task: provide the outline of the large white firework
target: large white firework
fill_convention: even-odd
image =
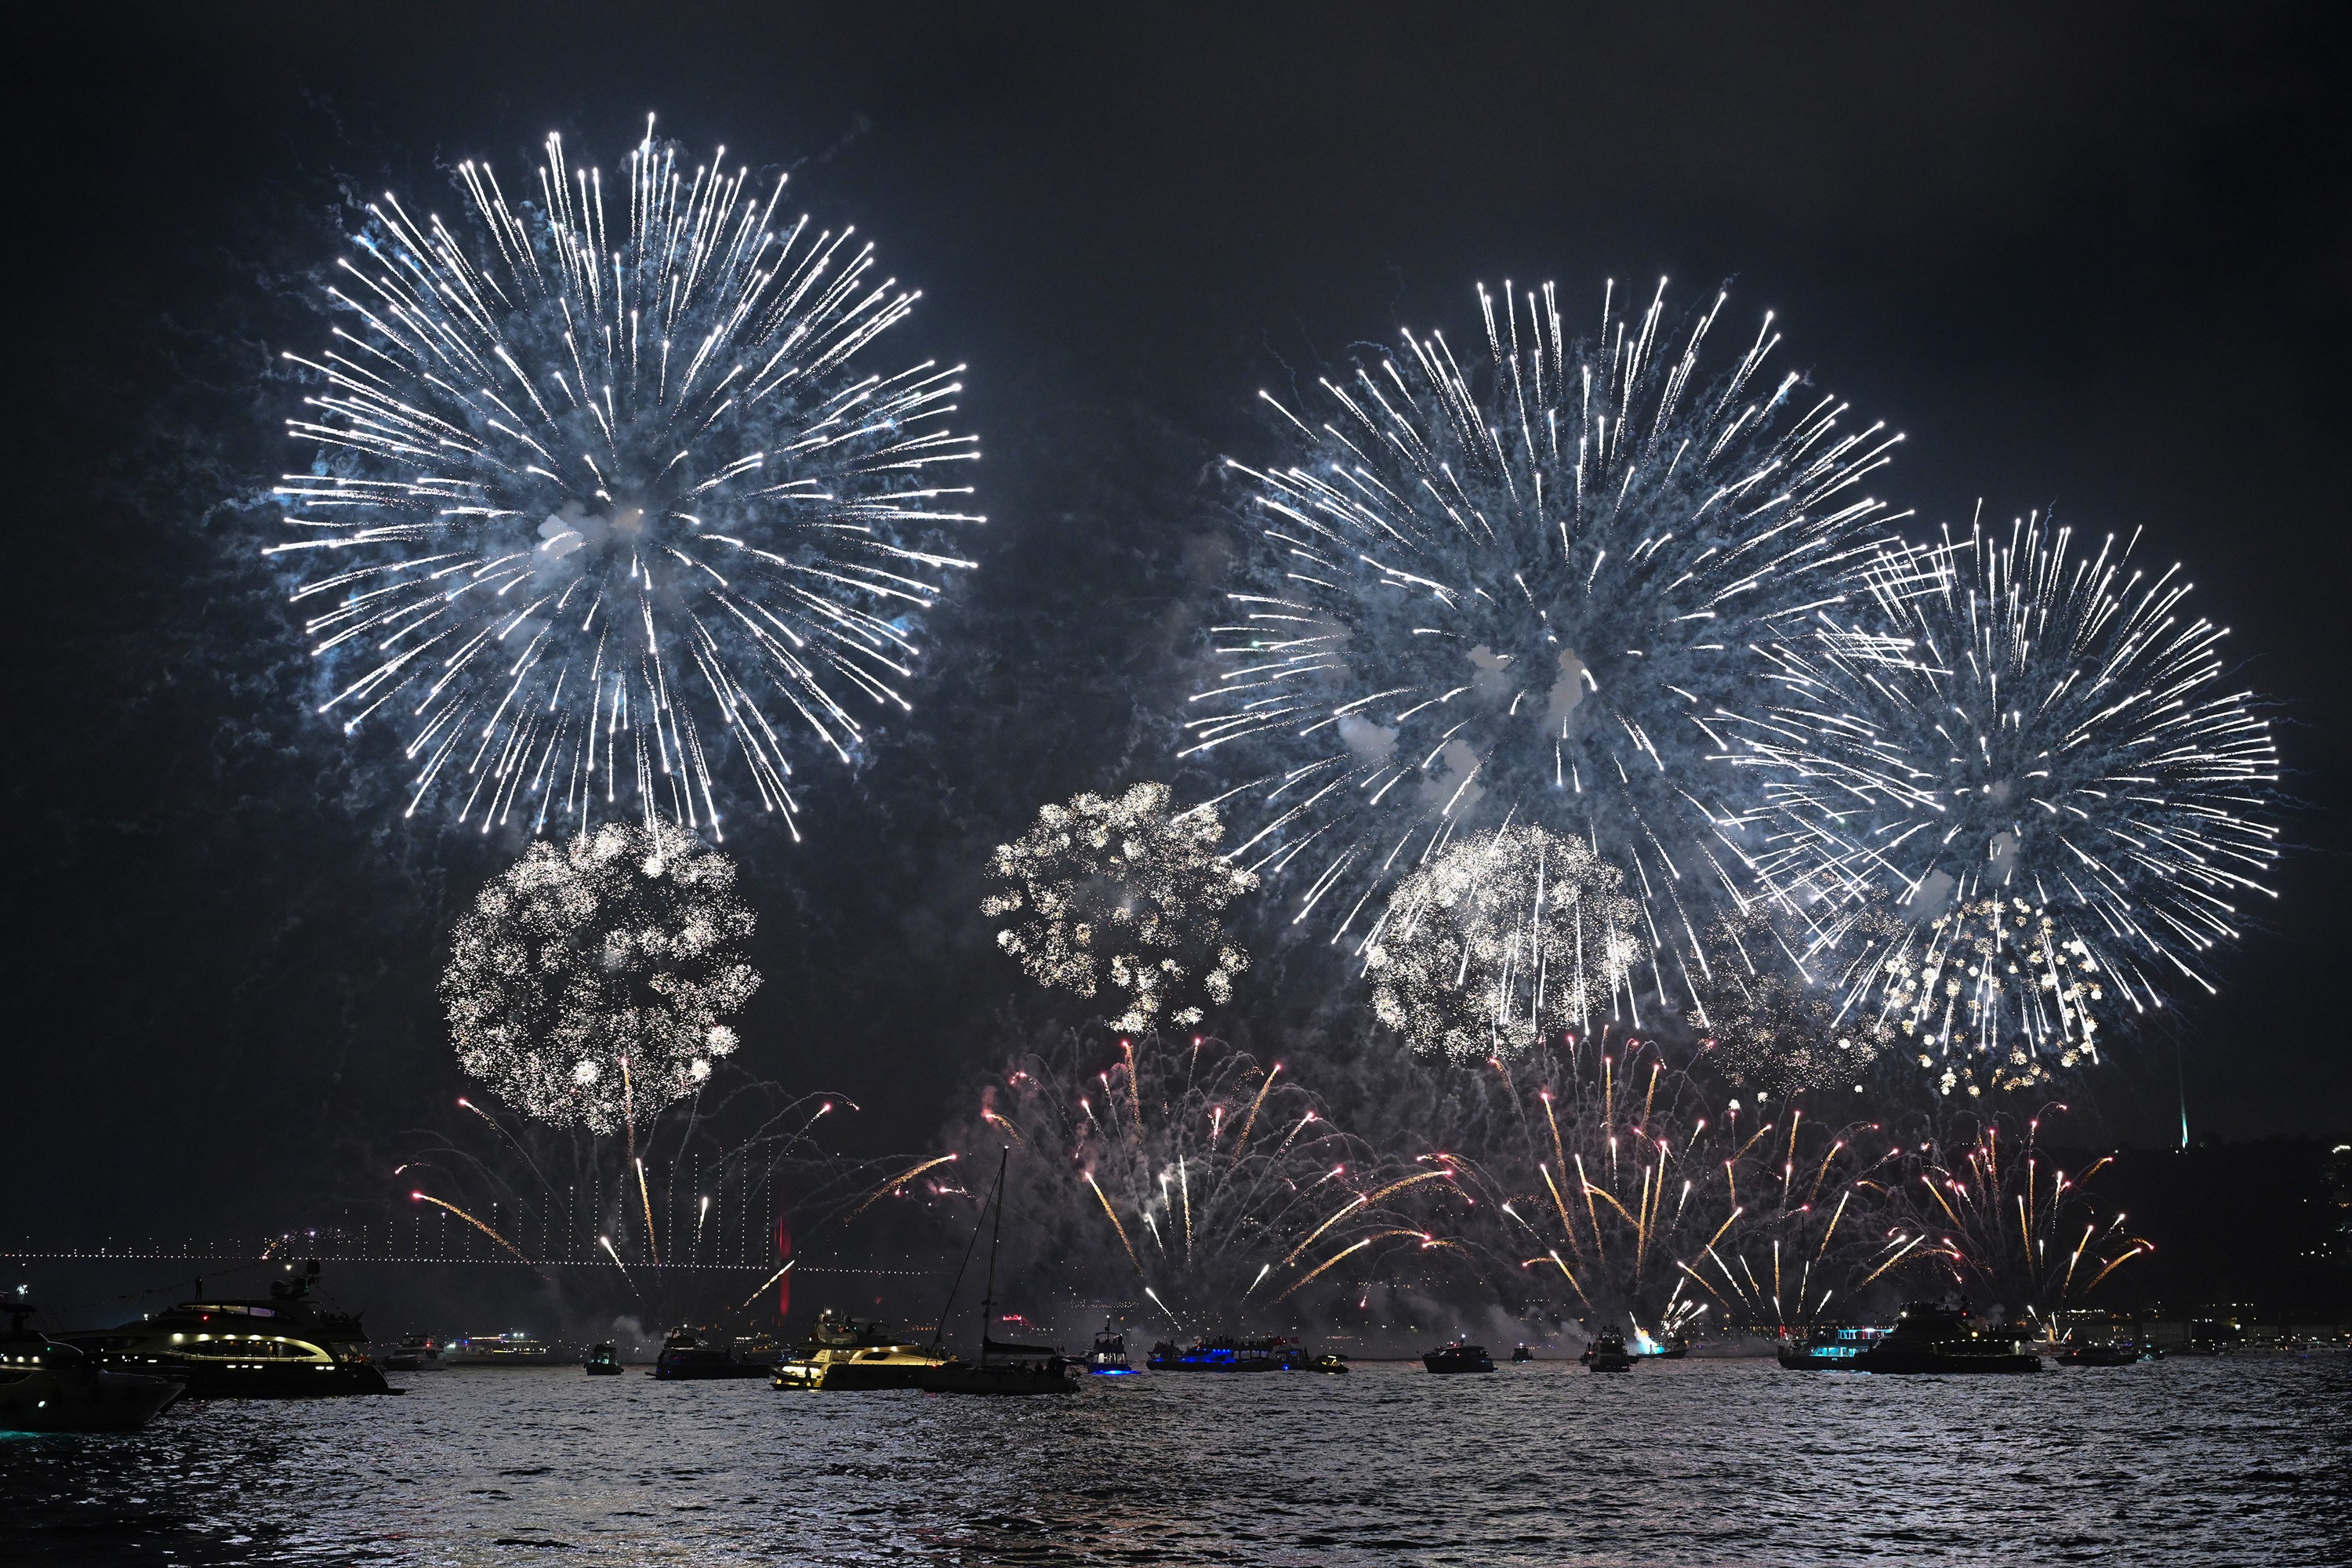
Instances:
[[[674,825],[657,821],[643,825],[604,824],[562,846],[534,841],[518,863],[485,888],[457,928],[441,990],[460,1065],[510,1103],[538,1120],[608,1133],[697,1091],[739,1041],[728,1021],[755,992],[761,978],[741,958],[756,917],[733,890],[734,863]]]
[[[1626,1021],[1640,1024],[1644,992],[1682,1012],[1714,909],[1750,898],[1766,869],[1730,771],[1709,766],[1716,710],[1737,701],[1755,665],[1749,644],[1779,636],[1842,597],[1891,514],[1860,488],[1898,437],[1874,423],[1849,430],[1845,404],[1764,369],[1779,341],[1769,318],[1741,355],[1711,373],[1704,353],[1723,299],[1682,329],[1669,328],[1663,285],[1645,310],[1628,316],[1605,296],[1595,340],[1574,342],[1550,289],[1482,299],[1490,368],[1465,371],[1443,334],[1417,337],[1322,385],[1328,408],[1302,416],[1276,405],[1297,450],[1290,465],[1257,469],[1239,465],[1257,536],[1246,590],[1230,596],[1235,618],[1217,629],[1218,682],[1194,698],[1186,755],[1218,752],[1244,818],[1240,858],[1296,889],[1294,921],[1326,907],[1339,942],[1432,847],[1454,832],[1513,820],[1584,839],[1620,871],[1643,910],[1639,984],[1617,987]]]
[[[487,163],[459,164],[467,214],[453,226],[386,195],[369,213],[327,300],[339,323],[318,358],[291,355],[322,384],[289,428],[318,455],[278,490],[294,539],[272,551],[316,568],[291,591],[322,671],[320,709],[352,729],[380,711],[402,731],[410,813],[438,789],[467,822],[584,826],[603,816],[656,815],[719,833],[731,759],[763,809],[795,816],[792,754],[807,741],[847,762],[876,711],[903,709],[918,619],[961,561],[944,543],[971,490],[932,477],[978,458],[972,438],[946,432],[961,368],[864,369],[865,352],[919,297],[876,275],[872,246],[779,213],[784,181],[691,162],[653,138],[650,123],[608,196],[599,170],[572,168],[551,135],[530,196],[511,200]]]
[[[1465,1061],[1518,1055],[1549,1036],[1591,1033],[1612,1016],[1647,948],[1641,907],[1622,891],[1623,874],[1580,838],[1518,823],[1452,839],[1401,881],[1364,948],[1376,1016],[1422,1053]]]
[[[990,872],[999,886],[982,903],[984,915],[1011,920],[998,933],[998,943],[1039,984],[1089,998],[1108,993],[1109,1027],[1136,1033],[1164,1022],[1189,1028],[1205,1016],[1201,1002],[1225,1004],[1249,957],[1224,930],[1223,912],[1234,900],[1257,885],[1254,875],[1233,865],[1217,848],[1223,831],[1214,810],[1173,811],[1168,786],[1145,782],[1116,798],[1081,793],[1066,805],[1047,805],[1026,835],[994,850]]]
[[[2224,681],[2223,629],[2187,611],[2190,585],[2179,565],[2143,571],[2130,559],[2137,541],[2084,542],[2039,516],[2018,520],[2004,538],[1979,526],[1933,552],[1945,565],[1939,589],[1891,601],[1900,657],[1889,659],[1886,629],[1862,629],[1830,617],[1810,633],[1766,647],[1773,677],[1727,726],[1738,762],[1762,773],[1779,836],[1813,864],[1807,893],[1831,912],[1887,900],[1903,920],[1848,983],[1847,1016],[1885,1020],[1944,1091],[2023,1087],[2095,1060],[2109,1028],[2158,1006],[2184,980],[2210,992],[2210,953],[2239,932],[2242,900],[2259,893],[2277,851],[2271,800],[2279,763],[2268,727]]]

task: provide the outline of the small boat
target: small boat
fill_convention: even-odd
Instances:
[[[19,1297],[8,1302],[9,1328],[0,1338],[0,1431],[37,1433],[121,1432],[140,1430],[184,1393],[185,1384],[169,1377],[110,1370],[79,1347],[54,1341],[26,1325],[37,1309]]]
[[[1627,1351],[1623,1331],[1612,1325],[1602,1327],[1579,1357],[1582,1363],[1592,1372],[1621,1372],[1632,1370],[1636,1358]]]
[[[1427,1372],[1433,1373],[1490,1373],[1495,1370],[1495,1363],[1485,1347],[1455,1341],[1448,1342],[1428,1352],[1422,1358]]]
[[[409,1333],[395,1345],[389,1345],[371,1357],[381,1369],[390,1372],[415,1372],[442,1369],[441,1348],[437,1341],[429,1334]]]
[[[622,1374],[624,1369],[618,1358],[615,1345],[609,1343],[598,1343],[591,1349],[583,1360],[583,1369],[588,1375],[616,1376]]]
[[[1532,1350],[1524,1342],[1515,1345],[1510,1360],[1514,1363],[1530,1363],[1535,1359]]]
[[[1092,1348],[1086,1357],[1086,1369],[1090,1375],[1109,1376],[1134,1375],[1138,1370],[1130,1363],[1126,1349],[1123,1332],[1108,1322],[1095,1337]]]
[[[549,1365],[556,1360],[553,1347],[520,1331],[493,1335],[463,1336],[450,1340],[442,1351],[442,1365],[457,1367],[523,1367]]]
[[[778,1358],[777,1347],[765,1336],[723,1335],[719,1331],[681,1326],[671,1330],[650,1376],[667,1381],[772,1376]]]
[[[796,1355],[774,1363],[772,1383],[774,1388],[832,1391],[867,1391],[919,1387],[925,1373],[946,1363],[946,1356],[934,1346],[910,1342],[893,1335],[882,1323],[839,1315],[828,1308],[820,1313],[813,1336]]]
[[[975,1363],[952,1356],[923,1371],[918,1386],[929,1393],[999,1395],[1018,1395],[1072,1392],[1083,1376],[1083,1363],[1063,1357],[1055,1348],[1001,1343],[990,1337],[994,1320],[993,1279],[1001,1238],[1003,1186],[1009,1147],[1001,1152],[999,1177],[990,1201],[995,1215],[986,1288],[983,1295],[979,1357]],[[951,1287],[948,1305],[952,1306],[955,1287]]]
[[[2040,1358],[2026,1350],[2023,1339],[2012,1329],[1989,1330],[1976,1325],[1964,1300],[1957,1309],[1916,1301],[1903,1307],[1896,1323],[1853,1356],[1853,1370],[1896,1374],[2034,1373],[2042,1369]]]
[[[358,1315],[327,1310],[310,1298],[319,1276],[319,1263],[311,1259],[305,1273],[273,1282],[267,1300],[197,1299],[115,1329],[74,1331],[54,1337],[94,1357],[104,1370],[167,1377],[182,1383],[190,1398],[270,1398],[400,1394],[368,1358],[368,1340]]]
[[[2127,1339],[2085,1342],[2069,1339],[2056,1346],[2053,1359],[2060,1366],[2116,1366],[2134,1364],[2145,1357],[2143,1347],[2135,1340]]]
[[[1689,1347],[1687,1339],[1677,1336],[1660,1341],[1653,1338],[1638,1328],[1628,1352],[1637,1359],[1649,1360],[1682,1360],[1687,1358]]]

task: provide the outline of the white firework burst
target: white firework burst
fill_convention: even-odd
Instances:
[[[1168,786],[1145,782],[1114,799],[1088,793],[1043,808],[1030,832],[995,850],[990,869],[999,888],[982,902],[985,916],[1012,919],[998,933],[998,943],[1040,984],[1091,998],[1108,991],[1117,1013],[1105,1020],[1114,1029],[1138,1033],[1164,1022],[1190,1028],[1205,1016],[1201,1002],[1224,1005],[1249,956],[1225,931],[1223,910],[1257,884],[1254,875],[1234,866],[1216,847],[1223,831],[1214,810],[1173,811]]]
[[[1374,1015],[1422,1053],[1463,1061],[1516,1056],[1549,1036],[1591,1033],[1612,1016],[1647,947],[1641,908],[1622,891],[1623,875],[1582,839],[1520,823],[1449,841],[1401,881],[1365,945],[1364,962],[1374,984]]]
[[[656,815],[718,835],[731,758],[762,809],[795,816],[792,754],[806,742],[847,762],[877,710],[905,709],[918,621],[963,561],[945,547],[971,491],[933,477],[977,458],[973,438],[947,432],[961,368],[864,369],[868,345],[908,315],[918,295],[876,275],[872,246],[778,213],[783,187],[655,142],[650,124],[610,193],[551,135],[533,195],[512,201],[487,163],[458,165],[467,213],[453,226],[386,195],[369,214],[327,301],[338,323],[323,353],[294,359],[320,382],[290,432],[317,449],[310,472],[288,477],[278,492],[293,538],[270,552],[314,569],[291,590],[322,673],[320,709],[352,730],[379,712],[402,730],[411,814],[438,789],[464,822],[584,826],[603,816]]]
[[[728,1021],[757,989],[761,978],[741,958],[756,917],[733,890],[734,863],[677,826],[658,820],[645,825],[604,824],[562,846],[533,842],[518,863],[485,888],[457,928],[440,990],[461,1066],[528,1116],[608,1134],[701,1089],[715,1061],[735,1051],[739,1039]]]
[[[1738,700],[1756,664],[1748,645],[1779,636],[1848,594],[1893,515],[1859,488],[1899,438],[1875,423],[1850,430],[1845,404],[1764,369],[1779,342],[1769,317],[1738,359],[1710,374],[1705,351],[1723,299],[1679,331],[1669,328],[1663,285],[1645,310],[1628,316],[1605,299],[1596,340],[1574,342],[1550,289],[1481,297],[1491,370],[1465,371],[1443,334],[1417,337],[1322,385],[1328,408],[1303,416],[1276,404],[1297,450],[1286,467],[1235,466],[1256,528],[1248,590],[1232,595],[1233,621],[1216,629],[1220,679],[1195,699],[1185,756],[1214,753],[1234,785],[1244,862],[1295,889],[1294,922],[1325,907],[1339,942],[1393,883],[1449,836],[1513,820],[1591,843],[1642,905],[1640,984],[1615,987],[1626,1021],[1639,1025],[1644,994],[1682,1011],[1703,930],[1720,905],[1741,906],[1769,876],[1735,775],[1707,762],[1724,749],[1713,716]]]
[[[1725,718],[1736,761],[1760,773],[1779,837],[1812,867],[1797,883],[1827,911],[1890,899],[1904,922],[1849,983],[1855,1011],[1886,1019],[1944,1090],[2024,1087],[2098,1059],[2104,1030],[2157,1006],[2183,980],[2210,992],[2210,953],[2239,933],[2242,900],[2261,893],[2277,853],[2272,799],[2279,762],[2267,723],[2250,711],[2251,694],[2224,687],[2223,629],[2187,611],[2190,585],[2179,565],[2146,572],[2130,560],[2137,540],[2085,544],[2038,515],[2016,521],[2005,539],[1980,527],[1931,552],[1943,563],[1938,590],[1893,600],[1893,634],[1835,622],[1769,646],[1768,696]]]

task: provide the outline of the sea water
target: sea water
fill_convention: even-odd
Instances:
[[[763,1381],[668,1383],[551,1368],[395,1374],[403,1397],[178,1405],[139,1436],[0,1438],[0,1563],[977,1563],[1500,1564],[2352,1564],[2352,1356],[2187,1360],[2007,1377],[1902,1378],[1783,1372],[1769,1361],[1656,1363],[1610,1376],[1556,1361],[1439,1378],[1411,1363],[1361,1363],[1351,1374],[1154,1374],[1094,1381],[1072,1395],[1003,1399],[775,1392]]]

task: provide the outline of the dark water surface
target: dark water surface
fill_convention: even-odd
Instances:
[[[2352,1564],[2352,1357],[2303,1359],[2186,1361],[2006,1378],[1902,1379],[1783,1373],[1769,1362],[1653,1363],[1612,1378],[1558,1363],[1442,1379],[1412,1365],[1370,1364],[1345,1377],[1143,1375],[1037,1400],[776,1393],[761,1382],[667,1384],[549,1369],[453,1371],[407,1376],[404,1398],[181,1405],[135,1437],[0,1438],[0,1563],[1087,1563],[1301,1564],[2164,1563]]]

